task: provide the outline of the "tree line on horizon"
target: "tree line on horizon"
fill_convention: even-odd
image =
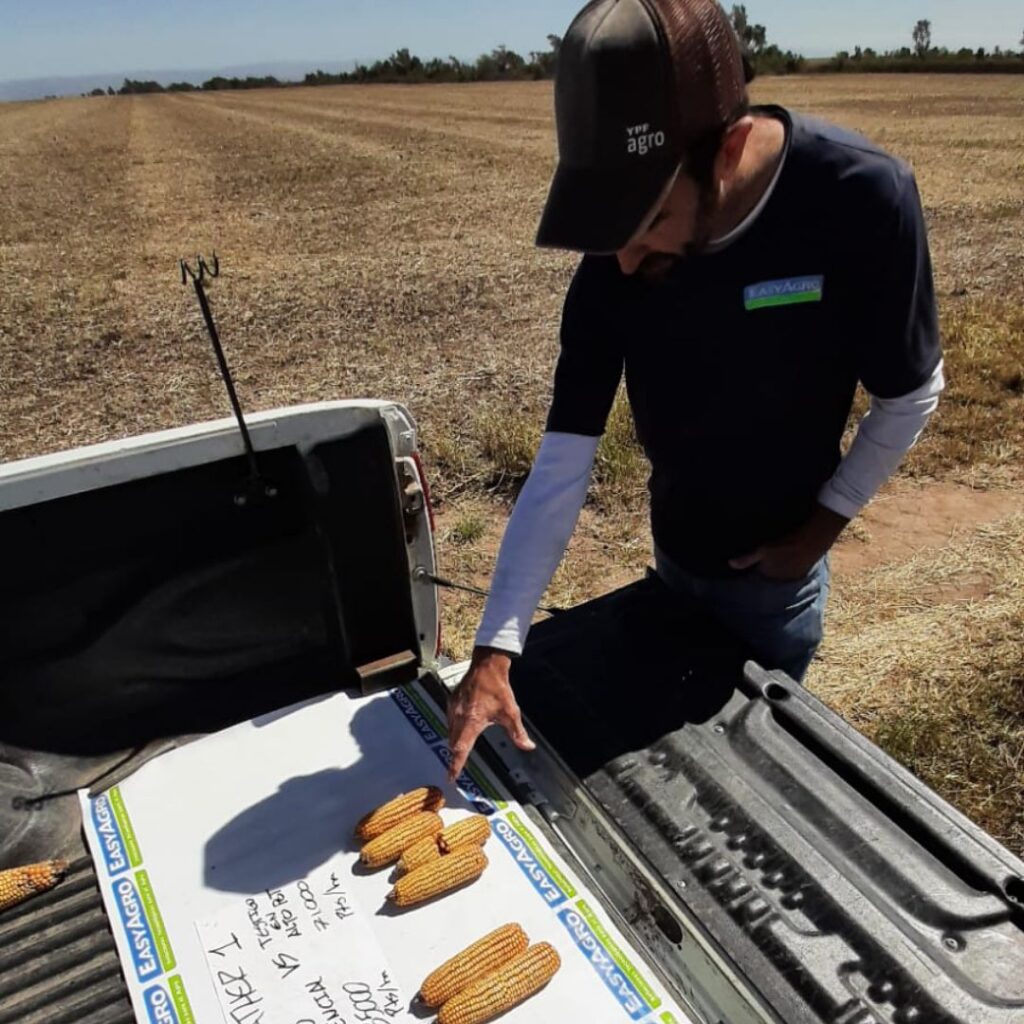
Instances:
[[[421,59],[405,47],[371,64],[358,64],[349,72],[328,73],[320,69],[307,73],[301,82],[281,81],[274,76],[214,77],[198,85],[182,81],[163,86],[160,82],[125,79],[120,89],[93,89],[90,96],[170,92],[181,92],[368,83],[439,83],[541,80],[554,78],[562,39],[550,33],[547,51],[532,51],[525,57],[502,45],[468,63],[456,57]],[[766,26],[750,22],[745,5],[733,5],[729,17],[756,74],[785,74],[841,72],[871,72],[1024,73],[1024,34],[1020,40],[1022,51],[963,47],[955,51],[931,46],[931,20],[920,19],[912,30],[912,45],[879,53],[869,47],[838,51],[832,58],[808,60],[801,55],[768,42]]]
[[[1019,73],[1024,72],[1024,32],[1020,41],[1022,51],[1004,50],[997,46],[988,52],[984,47],[974,49],[964,47],[954,51],[946,47],[933,47],[930,19],[917,20],[911,34],[913,47],[903,47],[879,54],[871,48],[854,47],[853,51],[844,50],[827,60],[819,70],[832,71],[874,72]]]

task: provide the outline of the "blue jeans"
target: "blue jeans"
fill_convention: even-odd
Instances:
[[[693,603],[718,620],[749,647],[754,658],[766,669],[779,669],[800,683],[822,639],[824,614],[830,588],[830,569],[828,555],[821,559],[804,579],[793,581],[772,580],[760,574],[756,568],[742,575],[726,578],[709,578],[695,575],[677,565],[656,547],[655,552],[656,572],[665,584],[683,599]]]

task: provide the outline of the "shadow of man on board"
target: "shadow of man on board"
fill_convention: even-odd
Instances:
[[[355,824],[365,812],[410,787],[407,766],[398,755],[402,747],[388,745],[387,737],[402,728],[415,738],[393,701],[383,697],[360,705],[349,722],[350,736],[360,751],[356,761],[345,767],[327,767],[320,771],[285,779],[274,793],[243,810],[207,839],[204,850],[203,884],[217,890],[249,894],[283,886],[303,878],[340,851],[355,854],[361,846],[354,835]],[[444,790],[447,807],[471,813],[475,810],[446,779],[444,764],[432,755],[417,784],[439,786]]]

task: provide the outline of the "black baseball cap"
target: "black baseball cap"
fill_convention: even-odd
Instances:
[[[555,84],[555,106],[559,159],[536,237],[536,245],[607,254],[621,249],[636,232],[673,177],[689,145],[725,126],[746,100],[746,82],[740,44],[718,0],[591,0],[572,22],[561,44]]]

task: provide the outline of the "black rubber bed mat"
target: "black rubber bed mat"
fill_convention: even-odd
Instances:
[[[1024,1021],[1024,865],[791,680],[743,664],[743,652],[719,627],[673,599],[655,577],[539,625],[513,671],[521,708],[678,900],[677,912],[705,935],[751,984],[771,1014],[786,1024],[1020,1024]]]
[[[0,914],[0,1024],[51,1024],[58,1021],[70,1024],[130,1024],[135,1020],[90,858],[82,856],[72,864],[67,877],[53,890]]]

